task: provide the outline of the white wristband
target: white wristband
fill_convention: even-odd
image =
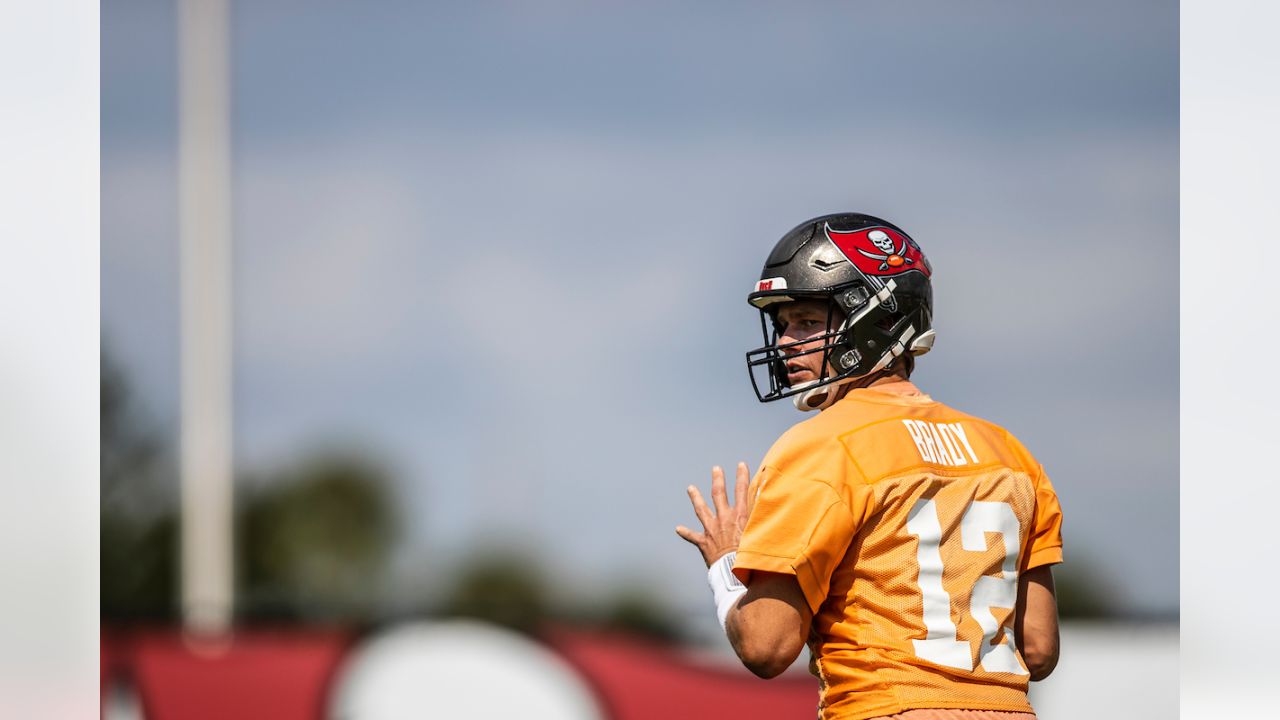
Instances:
[[[731,551],[720,558],[708,568],[708,581],[712,590],[717,616],[722,627],[724,629],[729,611],[746,591],[746,587],[739,581],[732,571],[737,551]]]

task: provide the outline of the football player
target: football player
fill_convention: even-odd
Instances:
[[[807,643],[811,670],[820,680],[819,717],[825,720],[899,719],[924,720],[1031,719],[1027,683],[1050,675],[1058,659],[1058,625],[1051,566],[1062,561],[1060,504],[1042,467],[1014,437],[999,426],[941,404],[909,382],[915,359],[933,346],[931,267],[918,245],[899,226],[869,215],[847,213],[814,218],[789,231],[774,247],[748,300],[759,312],[765,345],[746,354],[757,396],[763,403],[790,396],[798,409],[818,413],[791,428],[770,448],[753,480],[740,462],[732,505],[721,468],[713,469],[710,506],[694,485],[687,491],[703,530],[676,529],[702,552],[721,623],[744,666],[763,678],[775,677],[791,665]]]

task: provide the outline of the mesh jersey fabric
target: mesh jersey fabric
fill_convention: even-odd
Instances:
[[[933,401],[908,382],[854,389],[828,409],[788,430],[769,450],[749,488],[749,518],[737,551],[734,573],[746,584],[753,570],[794,575],[814,615],[810,636],[811,668],[820,680],[819,716],[823,720],[859,720],[921,708],[958,708],[1032,712],[1026,696],[1028,675],[1012,635],[1018,573],[1062,561],[1061,513],[1055,492],[1041,466],[1015,438],[1000,427]]]
[[[1038,720],[1034,713],[987,710],[951,709],[918,709],[872,719],[875,720]]]

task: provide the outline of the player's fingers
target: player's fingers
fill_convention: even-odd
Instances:
[[[727,514],[729,507],[724,472],[720,466],[716,466],[712,468],[712,475],[711,494],[717,516],[723,516]]]
[[[747,508],[747,497],[750,478],[748,468],[745,462],[739,462],[737,467],[734,500],[735,498],[735,507],[740,517],[746,516]]]
[[[686,541],[700,547],[704,539],[704,534],[693,531],[683,526],[676,526],[676,534]]]
[[[696,486],[690,485],[687,490],[696,515],[705,528],[710,528],[715,518],[710,509],[706,504]]]

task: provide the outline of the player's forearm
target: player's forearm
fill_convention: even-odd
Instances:
[[[1059,637],[1056,619],[1052,624],[1030,620],[1024,621],[1018,636],[1018,647],[1030,675],[1030,680],[1039,681],[1049,676],[1055,668],[1059,658]]]
[[[727,636],[734,650],[746,668],[759,677],[767,679],[775,677],[785,671],[794,661],[799,653],[799,648],[791,648],[784,638],[773,637],[753,629],[750,620],[744,621],[735,608],[730,614],[726,627]]]
[[[1017,645],[1033,681],[1039,681],[1049,676],[1056,666],[1059,656],[1059,636],[1055,590],[1050,566],[1043,566],[1026,571],[1020,579],[1019,594],[1015,622]]]
[[[729,612],[726,621],[726,633],[731,645],[744,665],[760,678],[772,678],[782,673],[796,660],[804,646],[808,630],[808,622],[790,604],[759,592],[754,584]]]

